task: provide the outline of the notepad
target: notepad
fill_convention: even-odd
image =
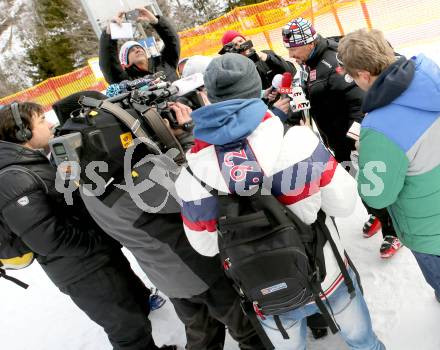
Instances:
[[[115,40],[118,39],[132,39],[133,37],[133,28],[131,23],[121,23],[121,25],[120,25],[116,23],[110,23],[111,38]]]

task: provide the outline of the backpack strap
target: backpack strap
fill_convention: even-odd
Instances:
[[[360,290],[363,296],[364,293],[363,288],[361,281],[360,276],[360,275],[353,262],[350,257],[346,251],[344,251],[344,253],[349,265],[354,272],[355,273],[357,282]]]
[[[29,285],[21,281],[14,277],[7,275],[5,270],[0,267],[0,278],[2,278],[2,277],[7,280],[14,283],[23,288],[26,289],[30,286]]]
[[[202,187],[212,195],[214,196],[225,195],[229,195],[229,193],[223,192],[218,190],[214,188],[212,188],[201,179],[197,176],[194,173],[188,163],[185,170],[198,182],[202,185]]]
[[[334,240],[333,239],[328,228],[325,223],[326,215],[322,210],[320,210],[315,224],[324,235],[331,247],[339,267],[351,299],[355,298],[355,290],[354,285],[339,251]],[[324,294],[319,281],[311,281],[310,283],[312,288],[315,292],[315,302],[333,334],[339,331],[339,326],[334,318],[332,309],[327,300],[327,307],[320,297],[320,294]],[[337,228],[334,218],[330,216],[336,228]],[[347,259],[350,265],[350,260]]]
[[[324,293],[321,287],[320,283],[315,282],[311,282],[312,290],[314,290],[315,298],[314,300],[320,312],[324,318],[332,333],[335,334],[340,330],[340,328],[336,321],[334,317],[334,314],[329,303],[327,301],[327,307],[321,299],[319,294],[324,294]]]
[[[318,214],[318,218],[317,223],[320,227],[322,231],[326,236],[329,242],[342,274],[344,278],[344,281],[347,287],[351,299],[355,298],[355,290],[354,286],[353,281],[350,276],[344,262],[334,241],[330,233],[330,232],[325,224],[325,219],[326,215],[321,209]],[[335,221],[333,217],[331,218],[336,228],[337,227]]]
[[[143,128],[141,122],[117,104],[106,100],[100,100],[89,97],[82,96],[78,103],[85,107],[100,109],[112,114],[114,116],[130,129],[133,134],[155,153],[160,154],[162,153],[158,145],[154,142]],[[142,114],[142,115],[156,134],[165,145],[167,149],[178,148],[179,154],[175,157],[175,161],[181,164],[185,162],[185,154],[180,144],[176,138],[168,129],[159,113],[152,109],[147,107],[140,109],[142,106],[134,104],[135,109]]]
[[[247,301],[240,297],[241,301],[241,306],[243,311],[251,323],[260,338],[260,339],[267,350],[274,350],[275,348],[263,328],[263,327],[259,321],[251,303]]]
[[[85,107],[100,109],[112,114],[114,116],[130,129],[133,134],[155,152],[160,153],[159,147],[154,143],[142,127],[141,122],[125,110],[118,105],[114,103],[104,100],[100,100],[89,97],[83,96],[77,101],[81,105]]]
[[[279,315],[274,315],[273,317],[276,325],[278,329],[283,337],[283,339],[290,339],[288,334],[284,327],[283,326],[281,321],[279,317]]]

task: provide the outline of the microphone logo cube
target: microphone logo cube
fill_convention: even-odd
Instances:
[[[279,93],[282,94],[290,94],[292,92],[292,88],[288,87],[289,88],[285,87],[280,87],[279,89]]]

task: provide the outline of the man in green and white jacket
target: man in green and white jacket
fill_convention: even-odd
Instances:
[[[363,105],[363,111],[368,114],[362,122],[359,149],[359,167],[358,190],[364,201],[373,208],[388,208],[400,240],[412,251],[428,283],[434,288],[437,299],[440,301],[440,155],[438,151],[440,147],[440,68],[431,60],[422,54],[408,60],[404,57],[395,57],[393,51],[379,30],[359,30],[347,35],[340,43],[338,54],[347,73],[351,75],[360,88],[367,91]]]

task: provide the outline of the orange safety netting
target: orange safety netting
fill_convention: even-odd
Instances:
[[[283,56],[288,56],[281,39],[281,28],[290,20],[300,16],[310,19],[319,33],[325,36],[341,35],[362,27],[381,29],[394,47],[401,48],[425,43],[440,42],[440,0],[277,0],[271,0],[259,4],[239,7],[220,17],[202,25],[179,33],[182,45],[181,54],[182,58],[194,55],[214,55],[221,49],[221,38],[224,32],[231,29],[238,31],[252,41],[256,50],[271,49]],[[104,90],[106,85],[103,79],[96,79],[90,68],[86,67],[71,73],[48,80],[36,86],[0,100],[0,105],[14,100],[23,101],[33,101],[43,104],[47,110],[55,101],[72,93],[83,90]]]
[[[50,110],[53,103],[69,95],[79,91],[90,90],[95,90],[100,91],[106,89],[107,85],[103,79],[96,79],[90,65],[67,74],[51,78],[35,86],[17,93],[0,99],[0,105],[8,104],[14,101],[22,102],[26,101],[30,101],[38,103],[44,106],[45,111]]]
[[[265,48],[270,48],[276,51],[282,49],[281,32],[280,28],[285,25],[288,21],[297,17],[304,17],[310,19],[315,23],[315,18],[325,13],[332,13],[334,16],[334,21],[338,28],[338,32],[333,34],[344,34],[343,30],[337,15],[338,9],[344,6],[352,6],[360,4],[358,0],[272,0],[263,3],[236,8],[227,14],[205,24],[180,33],[182,48],[181,56],[184,57],[196,54],[212,55],[218,52],[221,47],[221,39],[225,31],[230,30],[237,30],[247,38],[252,40],[256,49]]]

